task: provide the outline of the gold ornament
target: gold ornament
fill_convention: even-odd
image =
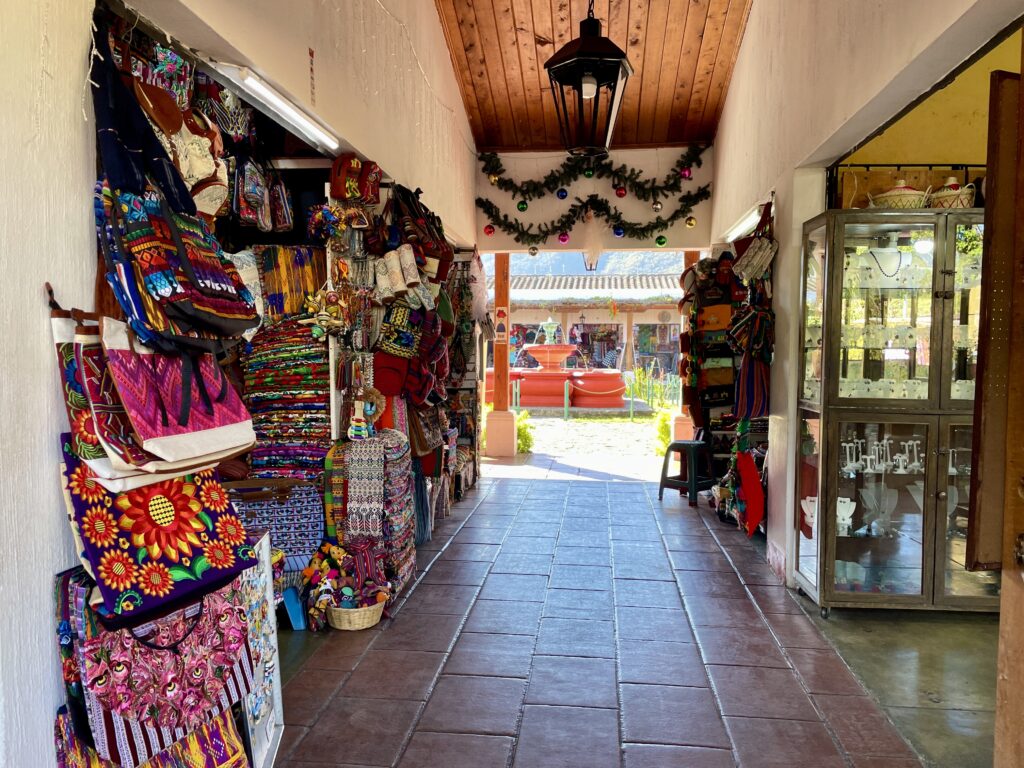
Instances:
[[[688,216],[685,220],[685,226],[688,228],[693,228],[697,225],[697,221],[696,217],[692,216]]]
[[[500,177],[496,174],[493,173],[488,175],[489,182],[492,186],[496,186]]]

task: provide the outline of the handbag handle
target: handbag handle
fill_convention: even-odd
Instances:
[[[128,626],[127,630],[133,639],[148,648],[159,651],[169,651],[176,654],[179,653],[179,647],[186,639],[194,633],[205,614],[205,595],[200,598],[199,605],[200,608],[196,615],[194,620],[180,639],[165,646],[152,642],[135,634],[134,628]]]

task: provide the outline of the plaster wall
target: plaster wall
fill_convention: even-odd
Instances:
[[[250,67],[306,111],[314,115],[357,152],[376,161],[389,176],[411,188],[423,187],[423,201],[443,219],[447,233],[462,246],[475,242],[475,147],[439,18],[433,2],[426,0],[323,0],[319,2],[282,2],[278,0],[129,0],[144,16],[185,44],[218,61]],[[310,50],[315,63],[311,77]]]
[[[91,218],[95,136],[86,86],[92,0],[40,0],[3,13],[4,66],[0,67],[0,102],[5,106],[4,140],[0,148],[0,176],[8,185],[4,203],[0,208],[0,269],[3,275],[0,314],[0,419],[6,435],[0,446],[4,482],[0,484],[0,608],[5,621],[0,637],[0,766],[23,768],[55,764],[52,725],[56,708],[63,700],[53,617],[52,576],[76,563],[59,481],[59,432],[68,430],[42,283],[51,281],[62,304],[91,309],[95,261],[95,240]]]
[[[526,224],[548,222],[562,216],[575,199],[596,193],[612,201],[629,221],[646,222],[656,217],[649,202],[643,202],[630,195],[622,199],[616,198],[612,179],[581,178],[568,187],[569,197],[564,201],[551,194],[529,202],[529,210],[522,214],[516,210],[516,201],[510,195],[491,185],[476,163],[476,195],[491,200],[510,218],[518,218]],[[570,233],[570,242],[562,248],[555,237],[540,247],[546,251],[554,250],[589,251],[639,250],[656,248],[653,237],[649,240],[617,238],[603,220],[595,219],[589,223],[579,223]],[[685,149],[678,147],[655,149],[613,150],[609,157],[615,165],[623,164],[643,170],[646,178],[663,179]],[[565,153],[512,153],[500,154],[507,177],[520,182],[530,179],[539,179],[563,162]],[[711,199],[695,207],[696,226],[688,229],[681,220],[664,233],[670,249],[705,248],[710,244]],[[477,209],[476,240],[482,250],[523,252],[528,249],[498,229],[493,236],[484,235],[483,229],[489,220]],[[693,168],[693,179],[684,183],[683,191],[694,190],[711,181],[714,167],[714,150],[709,148],[702,155],[700,168]],[[664,199],[662,215],[667,216],[676,206],[676,200]]]

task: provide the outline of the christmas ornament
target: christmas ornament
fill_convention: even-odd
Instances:
[[[595,172],[593,168],[587,168],[583,171],[583,175],[587,178],[592,178],[595,174]]]
[[[517,203],[517,210],[521,212],[525,212],[528,208],[528,203],[524,200],[522,200]]]
[[[558,239],[561,244],[565,244],[568,243],[570,238],[568,232],[562,232],[558,235]]]
[[[530,256],[537,256],[539,252],[539,249],[535,246],[531,246],[528,250]]]
[[[664,206],[661,200],[655,200],[652,204],[652,210],[657,213],[661,212]]]
[[[615,225],[612,230],[615,237],[620,238],[624,236],[625,232],[624,228],[619,225]]]
[[[500,177],[496,174],[493,173],[488,175],[488,180],[492,186],[496,186],[498,182]]]
[[[690,180],[692,177],[692,168],[689,166],[685,166],[680,169],[680,175],[682,179],[686,180]]]
[[[565,200],[568,196],[568,191],[564,188],[559,188],[556,192],[557,199]]]
[[[627,195],[627,189],[623,186],[618,186],[615,190],[616,197],[623,198]]]
[[[495,231],[495,227],[491,224],[486,224],[483,230],[486,236],[492,236]]]
[[[688,228],[693,228],[697,225],[697,221],[696,217],[692,216],[688,216],[685,220],[685,226]]]
[[[656,238],[655,242],[658,247],[664,247],[667,245],[668,241],[667,237],[664,235],[660,235]]]

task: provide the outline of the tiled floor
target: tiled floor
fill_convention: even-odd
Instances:
[[[316,649],[285,688],[286,737],[277,764],[286,768],[342,766],[569,768],[717,768],[721,766],[787,766],[791,768],[903,768],[921,763],[741,533],[722,526],[709,508],[689,509],[676,493],[658,503],[657,488],[645,483],[590,480],[486,478],[418,554],[426,572],[389,623],[358,633],[332,632],[317,640]]]

